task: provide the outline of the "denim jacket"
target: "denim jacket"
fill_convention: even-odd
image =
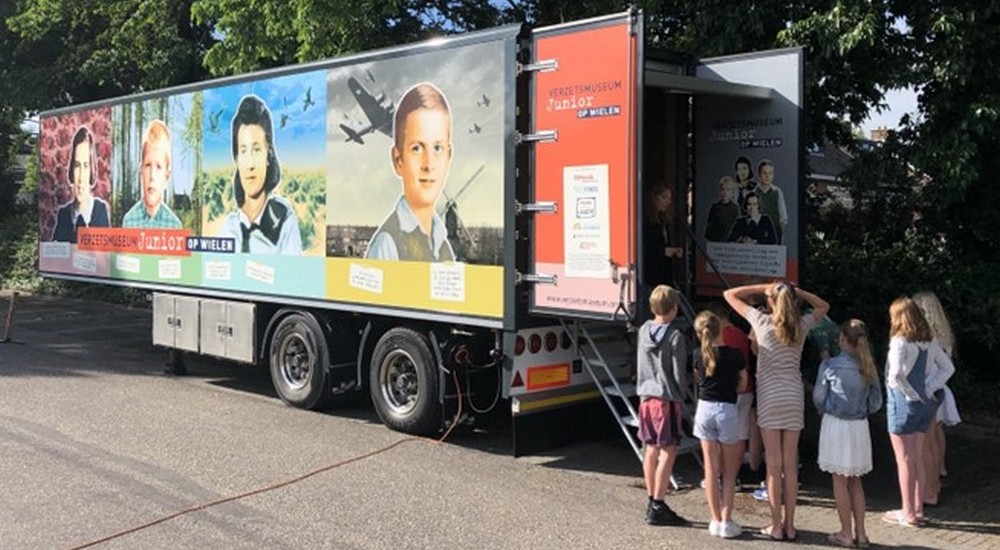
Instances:
[[[857,359],[848,353],[841,354],[826,360],[821,364],[813,392],[813,403],[821,414],[830,414],[840,419],[849,420],[865,419],[881,408],[883,401],[882,393],[878,381],[867,386],[861,374]]]

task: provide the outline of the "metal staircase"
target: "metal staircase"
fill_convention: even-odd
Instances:
[[[570,337],[584,368],[596,385],[603,399],[616,420],[617,424],[640,462],[644,459],[642,444],[638,437],[639,418],[635,403],[636,387],[635,383],[619,381],[612,370],[613,366],[621,365],[623,361],[635,363],[634,345],[627,345],[628,352],[623,356],[619,350],[613,349],[595,333],[611,328],[620,330],[620,325],[613,325],[562,320],[561,324]],[[699,465],[703,467],[700,451],[700,441],[684,433],[680,443],[677,447],[678,456],[689,453],[694,456]],[[682,408],[682,416],[685,424],[693,427],[694,393],[688,388],[689,397],[685,401]],[[672,475],[671,484],[675,490],[681,485]],[[620,347],[625,339],[619,338],[615,347]]]

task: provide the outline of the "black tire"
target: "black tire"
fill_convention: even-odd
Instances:
[[[389,330],[381,337],[375,346],[369,371],[369,385],[371,398],[380,419],[387,426],[395,430],[411,434],[428,435],[435,433],[441,429],[441,411],[438,398],[438,370],[427,338],[412,329],[398,327]]]
[[[270,373],[275,390],[281,399],[289,405],[305,409],[316,409],[325,405],[330,397],[328,385],[329,357],[326,338],[319,324],[311,314],[300,312],[288,315],[279,322],[272,335],[270,347]]]

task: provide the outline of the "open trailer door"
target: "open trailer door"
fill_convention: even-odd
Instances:
[[[729,88],[718,88],[719,93],[694,93],[694,171],[693,208],[695,236],[699,244],[696,259],[695,285],[697,295],[719,295],[725,287],[752,281],[789,280],[797,283],[801,266],[800,254],[804,247],[804,229],[800,215],[803,205],[806,185],[802,160],[803,52],[799,47],[702,60],[696,70],[697,79],[705,83],[725,83]],[[732,178],[737,190],[727,192],[728,200],[721,198],[725,177]],[[750,175],[741,182],[738,174],[746,172]]]
[[[538,70],[531,83],[532,124],[534,145],[531,208],[534,212],[530,273],[521,277],[534,285],[529,309],[534,313],[584,319],[625,320],[635,301],[636,230],[636,180],[638,172],[638,119],[642,73],[641,68],[642,21],[640,12],[629,12],[612,16],[538,29],[533,34],[533,57]]]

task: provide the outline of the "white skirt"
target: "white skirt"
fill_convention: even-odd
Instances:
[[[961,422],[961,418],[958,411],[956,402],[953,394],[948,386],[944,386],[944,396],[942,402],[939,404],[936,417],[938,422],[940,422],[946,426],[955,426]]]
[[[868,420],[844,420],[829,414],[823,414],[819,441],[818,462],[819,468],[825,472],[847,476],[861,476],[873,470],[871,438]]]

